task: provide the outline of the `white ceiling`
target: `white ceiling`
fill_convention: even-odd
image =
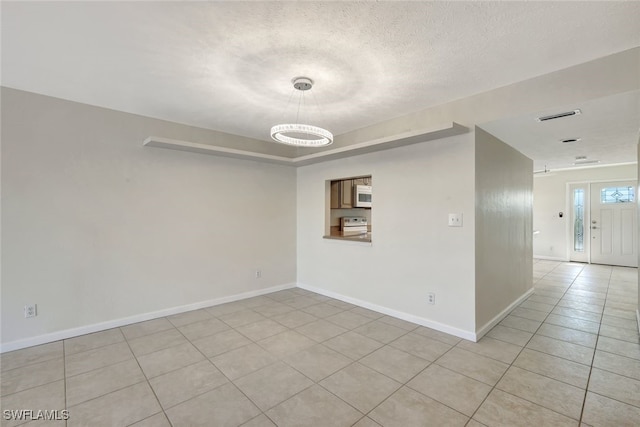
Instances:
[[[553,170],[582,167],[574,164],[577,156],[586,156],[588,161],[598,161],[597,165],[625,163],[635,162],[640,126],[640,90],[597,99],[592,101],[558,107],[517,117],[510,117],[480,125],[483,129],[513,146],[521,152],[534,160],[534,170]],[[541,122],[536,121],[538,117],[570,111],[578,108],[582,114]],[[562,143],[561,140],[572,139],[581,139],[576,142]]]
[[[288,102],[292,93],[291,78],[304,74],[317,82],[311,91],[319,107],[310,111],[312,123],[328,128],[337,135],[399,116],[575,65],[640,45],[640,2],[228,2],[2,2],[2,85],[18,89],[268,141],[271,125],[292,120],[295,110]],[[537,130],[523,117],[511,123],[494,123],[494,130],[511,135],[520,124],[532,132],[529,138],[510,143],[536,159],[552,164],[553,152],[549,147],[536,152]],[[559,131],[545,137],[573,136]],[[598,141],[607,144],[608,134],[603,132]],[[570,129],[584,138],[585,131]],[[607,153],[585,153],[602,157]]]

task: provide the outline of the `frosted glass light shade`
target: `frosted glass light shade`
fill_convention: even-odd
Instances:
[[[330,145],[333,141],[333,134],[325,129],[310,125],[302,124],[282,124],[271,127],[271,137],[277,142],[294,146],[315,147]],[[298,138],[290,135],[292,134],[297,134],[308,135],[313,138]]]

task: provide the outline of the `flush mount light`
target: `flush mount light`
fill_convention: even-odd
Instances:
[[[306,77],[297,77],[292,80],[294,89],[300,92],[299,94],[298,107],[296,115],[296,123],[282,124],[273,126],[270,133],[273,140],[279,143],[303,147],[318,147],[332,144],[333,140],[333,134],[327,130],[316,126],[297,123],[300,112],[301,106],[304,106],[304,93],[313,87],[313,81]]]

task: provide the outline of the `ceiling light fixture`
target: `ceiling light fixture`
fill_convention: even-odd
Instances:
[[[292,80],[294,89],[300,92],[296,117],[296,123],[282,124],[271,127],[271,137],[276,142],[295,146],[306,147],[317,147],[330,145],[333,141],[333,134],[327,130],[316,126],[298,123],[301,105],[304,105],[304,93],[313,87],[313,81],[306,77],[297,77]]]

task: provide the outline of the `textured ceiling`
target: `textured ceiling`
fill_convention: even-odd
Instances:
[[[2,85],[28,91],[268,141],[270,127],[278,122],[294,120],[295,107],[288,102],[292,93],[291,78],[304,74],[317,82],[311,92],[311,122],[339,134],[608,55],[640,45],[640,2],[23,2],[2,2]]]
[[[534,170],[574,168],[577,156],[585,157],[589,161],[599,161],[599,164],[628,163],[635,161],[640,127],[640,91],[633,91],[578,104],[574,104],[512,118],[503,119],[481,125],[482,128],[510,144],[521,152],[534,160]],[[537,117],[569,111],[580,108],[581,114],[542,122],[536,121]],[[561,143],[565,139],[581,139],[575,142]]]

